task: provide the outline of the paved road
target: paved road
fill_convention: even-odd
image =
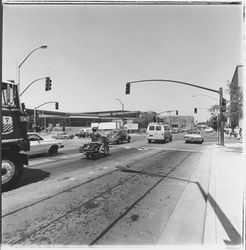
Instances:
[[[160,239],[172,213],[181,198],[186,186],[191,180],[195,173],[199,172],[198,176],[199,182],[203,184],[203,192],[207,192],[211,160],[211,143],[216,143],[216,135],[210,135],[209,140],[202,144],[185,144],[182,135],[176,134],[172,142],[164,143],[147,143],[143,136],[133,136],[132,143],[110,146],[110,156],[95,160],[87,160],[82,154],[78,153],[79,140],[67,142],[66,149],[62,150],[56,157],[45,157],[32,158],[21,183],[16,189],[3,193],[2,220],[2,238],[3,244],[40,245],[111,245],[157,244]],[[198,223],[203,223],[205,214],[205,200],[200,208]],[[202,243],[202,231],[198,229],[197,234],[191,243]]]

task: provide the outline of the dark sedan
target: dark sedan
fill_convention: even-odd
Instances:
[[[120,144],[124,142],[128,142],[129,143],[131,139],[130,134],[129,136],[126,130],[114,130],[107,134],[108,143],[109,142],[111,144]]]

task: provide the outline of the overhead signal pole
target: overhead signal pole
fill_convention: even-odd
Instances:
[[[132,83],[136,83],[151,82],[149,81],[156,82],[165,82],[176,83],[193,87],[198,88],[209,91],[219,94],[220,100],[219,99],[220,115],[220,136],[219,145],[224,146],[224,121],[225,121],[222,109],[221,109],[223,102],[223,90],[221,86],[219,89],[220,90],[217,90],[205,87],[199,85],[191,84],[186,82],[173,80],[167,79],[148,79],[144,80],[130,81],[126,83],[126,94],[130,94],[130,87]]]

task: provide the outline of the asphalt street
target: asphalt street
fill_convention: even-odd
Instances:
[[[180,199],[187,185],[196,172],[200,172],[199,181],[202,185],[203,192],[207,191],[210,172],[211,158],[211,145],[217,143],[216,134],[207,135],[203,144],[184,144],[183,134],[174,134],[172,142],[162,143],[148,143],[143,135],[133,135],[130,143],[110,146],[110,155],[94,160],[87,160],[83,154],[77,152],[83,140],[77,139],[67,141],[64,147],[56,157],[40,156],[31,158],[29,166],[25,169],[24,176],[18,187],[10,191],[3,193],[2,198],[2,244],[19,245],[148,245],[157,245],[172,213]],[[205,200],[201,205],[197,223],[201,224],[199,228],[203,227],[205,212]],[[202,231],[198,230],[191,243],[202,243]]]

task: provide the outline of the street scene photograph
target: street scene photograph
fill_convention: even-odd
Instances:
[[[61,248],[96,247],[101,248],[150,247],[168,249],[172,247],[179,248],[245,249],[245,155],[244,148],[245,125],[243,113],[244,94],[245,6],[243,1],[123,1],[3,0],[1,6],[2,30],[1,86],[2,92],[1,123],[1,247],[7,249],[15,247],[34,248]]]

